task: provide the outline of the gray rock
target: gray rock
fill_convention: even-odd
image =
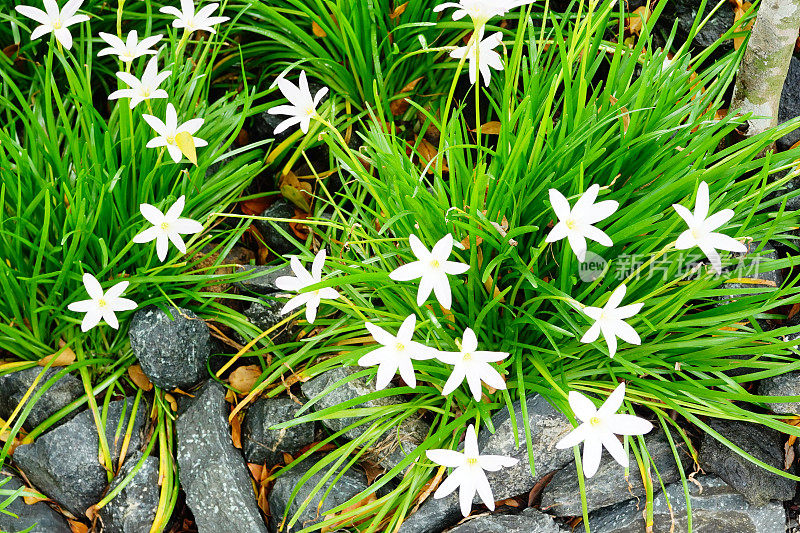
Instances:
[[[747,244],[748,252],[732,255],[740,261],[732,267],[730,275],[735,278],[744,278],[762,280],[772,284],[768,285],[751,283],[729,282],[724,283],[717,289],[724,291],[741,291],[741,294],[727,294],[719,297],[722,301],[733,300],[753,294],[775,291],[783,285],[784,279],[782,271],[770,267],[767,263],[778,259],[778,255],[773,246],[767,243],[756,255],[755,251],[761,243],[753,241]],[[746,293],[743,289],[747,289]]]
[[[559,533],[568,531],[559,526],[551,517],[532,508],[528,508],[518,515],[510,515],[494,514],[481,516],[465,522],[450,530],[449,533]]]
[[[765,396],[796,396],[800,397],[800,372],[790,372],[761,380],[758,386],[758,394]],[[796,415],[800,414],[800,400],[794,402],[778,403],[769,403],[767,404],[774,413]]]
[[[99,445],[97,431],[92,413],[87,410],[78,414],[71,420],[39,436],[32,444],[19,446],[13,456],[14,461],[36,488],[68,509],[74,516],[82,517],[88,508],[99,501],[107,485],[106,471],[99,462]],[[133,405],[133,397],[109,402],[106,418],[106,436],[113,464],[119,463],[123,439],[114,439],[121,418],[126,429]],[[126,458],[142,444],[141,432],[148,414],[142,401],[137,411],[130,441],[126,453]]]
[[[295,418],[297,411],[303,407],[287,396],[280,398],[259,398],[247,411],[242,426],[242,442],[244,454],[249,463],[273,465],[282,461],[282,452],[294,454],[304,447],[314,442],[315,434],[315,424],[311,422],[277,430],[269,429],[275,425]]]
[[[796,57],[792,57],[788,73],[781,96],[778,115],[779,121],[779,125],[800,115],[800,60]],[[777,140],[777,148],[782,151],[789,149],[800,140],[800,129],[795,129],[794,131]]]
[[[208,326],[190,310],[170,308],[171,317],[164,311],[151,305],[136,312],[131,322],[129,331],[131,347],[138,359],[142,370],[154,385],[165,390],[171,390],[177,387],[187,388],[199,382],[206,374],[206,363],[211,351],[211,339]]]
[[[294,275],[289,265],[277,267],[271,266],[246,266],[240,265],[237,269],[237,275],[245,272],[256,277],[235,282],[234,286],[242,292],[248,292],[257,295],[272,295],[280,290],[275,283],[278,277]]]
[[[266,533],[267,528],[257,506],[248,470],[241,454],[233,445],[227,418],[228,414],[224,387],[212,380],[202,387],[179,416],[176,424],[177,442],[177,455],[180,483],[186,494],[186,501],[193,514],[199,533],[215,533],[226,531]]]
[[[311,456],[276,480],[268,499],[270,511],[270,526],[272,530],[284,533],[293,533],[323,520],[328,511],[346,502],[369,487],[365,474],[357,468],[350,468],[337,479],[338,472],[330,476],[318,491],[313,488],[321,481],[327,472],[325,467],[300,485],[302,476],[319,460],[320,456]],[[287,526],[307,498],[308,502],[292,527]],[[284,528],[280,529],[285,514],[287,516]],[[297,493],[292,500],[291,496],[292,492],[297,489]],[[335,481],[334,489],[329,489]]]
[[[17,533],[21,532],[32,533],[73,533],[71,528],[63,516],[52,509],[44,502],[38,502],[30,505],[26,504],[21,496],[8,505],[4,510],[9,513],[14,513],[16,517],[0,512],[0,531],[7,533]],[[1,472],[0,477],[0,490],[15,491],[24,485],[17,479],[5,472]],[[0,494],[0,503],[9,496]],[[4,479],[10,480],[3,484]]]
[[[666,6],[656,25],[668,34],[677,19],[677,42],[682,42],[686,40],[693,25],[700,15],[699,10],[702,0],[671,0]],[[734,12],[732,6],[725,3],[713,14],[709,20],[693,39],[692,45],[700,50],[707,48],[716,42],[726,32],[734,25]],[[702,15],[704,19],[716,6],[717,2],[708,1]],[[732,41],[728,41],[717,49],[717,53],[724,53],[732,49]]]
[[[510,456],[520,460],[515,466],[487,474],[495,499],[500,500],[527,493],[546,475],[567,465],[574,457],[572,449],[558,450],[554,446],[562,437],[571,431],[572,426],[566,417],[551,406],[543,397],[537,395],[528,398],[526,402],[529,426],[531,430],[532,452],[536,474],[532,476],[526,444],[521,406],[518,401],[514,406],[517,423],[516,439],[521,445],[517,447],[508,409],[501,409],[492,419],[496,430],[494,435],[483,429],[479,434],[478,440],[481,453]],[[430,498],[401,525],[400,533],[439,533],[443,529],[456,523],[461,518],[457,491],[439,500]],[[474,503],[481,502],[477,494]]]
[[[242,313],[253,326],[260,332],[266,331],[274,327],[288,317],[281,312],[284,303],[277,300],[262,299],[257,302],[251,302],[243,309]],[[284,324],[268,335],[276,345],[290,341],[295,331],[295,329],[291,321]],[[253,338],[247,338],[236,332],[236,340],[243,344],[250,342]]]
[[[160,488],[158,484],[159,474],[159,460],[152,455],[147,457],[139,470],[118,495],[99,511],[99,515],[102,521],[104,533],[149,533],[152,524],[156,514],[160,493]],[[109,487],[109,492],[116,488],[141,460],[143,454],[139,450],[129,457]]]
[[[698,476],[697,480],[702,487],[702,492],[697,485],[687,482],[690,493],[693,531],[705,533],[783,533],[785,529],[785,513],[782,503],[771,502],[760,508],[749,504],[731,487],[715,476]],[[642,515],[645,503],[644,499],[633,499],[589,514],[589,521],[592,533],[640,533],[645,530],[645,522]],[[654,533],[684,533],[688,532],[686,503],[682,483],[674,483],[666,487],[666,493],[672,506],[673,524],[670,511],[663,493],[654,497]]]
[[[638,469],[633,463],[628,480],[625,479],[624,470],[604,449],[599,469],[595,476],[585,480],[586,497],[588,510],[591,511],[633,498],[643,497],[646,492]],[[574,462],[558,471],[543,490],[541,508],[557,516],[580,516],[582,512],[581,498],[577,473]],[[648,451],[664,484],[671,483],[680,479],[680,474],[671,449],[663,432],[649,434],[645,440]],[[685,449],[680,438],[676,435],[673,440],[680,451]],[[683,464],[692,464],[690,455],[682,454]],[[658,487],[658,478],[651,468],[653,483]]]
[[[279,227],[289,235],[294,235],[288,221],[278,221],[258,220],[252,221],[261,234],[267,246],[278,255],[284,255],[292,252],[296,252],[296,247],[282,235],[274,229],[273,225]],[[295,206],[282,197],[261,213],[260,217],[265,217],[283,219],[291,219],[295,213]]]
[[[81,380],[70,374],[66,374],[49,387],[33,406],[22,426],[29,431],[45,421],[48,417],[82,396],[84,392]],[[38,366],[32,368],[9,373],[0,377],[0,418],[7,420],[16,408],[43,368]],[[64,369],[58,368],[49,368],[40,379],[35,391],[40,390],[44,384],[56,374]],[[70,417],[68,416],[61,420],[59,424],[66,422]]]
[[[385,468],[392,469],[425,440],[430,426],[419,418],[409,417],[388,432],[385,437],[378,441],[370,448],[373,459]],[[316,412],[375,392],[374,382],[362,377],[341,385],[324,395],[312,406]],[[340,367],[326,372],[303,384],[301,388],[304,395],[310,399],[323,394],[326,388],[358,371],[359,370],[351,367]],[[321,422],[333,432],[338,432],[357,421],[357,418],[345,418],[321,420]],[[379,407],[401,403],[400,398],[389,396],[363,402],[353,407]],[[351,429],[344,433],[345,438],[352,440],[362,435],[369,425],[363,425]]]
[[[772,473],[742,457],[705,432],[699,455],[699,463],[705,472],[715,474],[736,490],[740,492],[748,502],[754,505],[763,505],[772,500],[789,500],[795,496],[796,482]],[[760,425],[736,421],[720,420],[708,420],[708,425],[728,440],[756,458],[778,469],[783,471],[784,452],[781,440],[781,434],[774,430]],[[794,464],[788,473],[795,474]]]

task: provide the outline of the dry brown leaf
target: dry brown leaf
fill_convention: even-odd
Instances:
[[[312,188],[309,183],[300,180],[293,172],[290,171],[280,177],[279,186],[282,196],[291,202],[306,213],[311,211],[312,195]]]
[[[371,461],[365,461],[360,464],[365,470],[368,485],[370,485],[381,475],[386,472],[386,469],[382,467],[378,464]]]
[[[489,135],[499,135],[501,128],[501,123],[498,121],[491,121],[481,125],[481,133]],[[478,129],[472,129],[471,132],[476,132]]]
[[[49,499],[45,497],[40,497],[28,495],[24,495],[23,497],[23,501],[28,505],[32,505],[39,502],[46,501]]]
[[[257,365],[249,365],[236,368],[231,374],[228,381],[231,386],[244,394],[250,393],[253,389],[257,381],[260,377],[262,373],[261,367]]]
[[[624,106],[620,106],[620,111],[624,114],[620,115],[623,122],[623,132],[627,133],[630,123],[630,117],[628,109]],[[615,105],[618,101],[618,99],[612,95],[609,96],[611,105]]]
[[[270,200],[266,197],[260,197],[258,198],[250,199],[240,202],[239,206],[242,212],[246,215],[260,215],[270,205]]]
[[[437,157],[438,153],[437,148],[425,139],[422,139],[419,143],[417,149],[423,163],[427,165]],[[448,167],[445,159],[443,157],[442,162],[442,171],[448,171]],[[428,169],[428,173],[433,173],[435,164],[431,164]]]
[[[72,531],[72,533],[88,533],[89,529],[87,525],[86,525],[81,522],[74,520],[69,520],[69,524]]]
[[[351,518],[349,518],[322,528],[322,533],[329,533],[344,527],[351,527],[356,526],[365,521],[367,518],[355,521]],[[343,514],[351,512],[368,505],[376,500],[377,498],[375,494],[370,494],[370,495],[356,502],[342,511],[341,514]],[[336,514],[325,515],[324,519],[327,520],[336,517]]]
[[[130,378],[134,383],[138,387],[144,391],[149,391],[153,388],[153,384],[151,383],[149,379],[143,372],[139,364],[135,364],[128,367],[127,372]]]
[[[627,29],[629,33],[639,35],[643,29],[644,25],[649,19],[652,13],[648,6],[641,6],[633,11],[630,17],[627,18]]]
[[[395,8],[391,14],[389,14],[389,19],[394,20],[401,16],[405,11],[407,7],[409,2],[407,2],[395,7]]]
[[[231,428],[232,441],[234,446],[238,449],[242,449],[241,432],[242,417],[241,413],[230,420]]]
[[[397,116],[401,115],[407,111],[410,105],[406,98],[396,98],[390,102],[390,110],[393,116]],[[419,83],[424,77],[420,77],[413,80],[407,84],[399,91],[398,95],[412,92]]]
[[[170,394],[168,393],[164,395],[164,399],[169,403],[171,408],[174,412],[178,412],[178,407],[176,399]]]
[[[754,278],[732,278],[724,281],[727,283],[735,283],[746,284],[761,285],[773,287],[777,286],[773,280]]]
[[[282,456],[283,454],[284,463],[287,465],[291,464],[294,460],[293,456],[291,454],[284,452],[283,452]]]
[[[785,454],[784,463],[784,469],[789,470],[794,462],[795,460],[794,442],[791,437],[785,444],[784,449]]]
[[[741,0],[735,0],[734,17],[734,30],[737,32],[747,32],[752,28],[754,21],[751,20],[745,27],[738,27],[740,20],[751,6],[751,2],[746,2],[742,3]],[[744,42],[746,35],[742,35],[733,38],[734,50],[738,50]]]
[[[316,21],[312,21],[312,31],[314,35],[315,36],[319,38],[323,38],[327,37],[327,33],[324,30]]]
[[[250,471],[252,476],[256,481],[260,481],[265,466],[261,464],[247,463],[247,465]]]
[[[61,367],[70,365],[76,361],[76,355],[72,349],[67,346],[63,340],[59,340],[60,350],[50,355],[44,357],[38,361],[38,366],[46,366],[52,359],[53,361],[51,367]]]

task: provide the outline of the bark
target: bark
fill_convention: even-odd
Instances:
[[[800,0],[762,0],[755,23],[752,29],[736,80],[732,102],[730,108],[743,115],[752,113],[745,136],[749,137],[763,132],[778,124],[778,112],[781,94],[800,27]]]

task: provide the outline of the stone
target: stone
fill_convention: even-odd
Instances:
[[[271,295],[280,291],[275,283],[278,277],[285,276],[295,276],[288,264],[280,267],[266,266],[241,266],[237,267],[237,274],[247,273],[254,277],[235,282],[234,285],[238,290],[244,293],[249,293],[257,295]]]
[[[356,467],[349,468],[337,479],[338,471],[327,478],[325,482],[319,490],[314,491],[314,487],[324,478],[328,470],[324,468],[314,474],[301,485],[301,479],[315,463],[322,458],[318,454],[307,458],[277,479],[268,497],[271,530],[283,533],[294,533],[323,520],[328,511],[346,502],[368,488],[366,475]],[[307,498],[308,502],[292,526],[287,526]],[[287,516],[284,528],[280,528],[285,516]],[[298,490],[293,499],[291,495],[294,490]]]
[[[779,124],[800,116],[800,59],[792,56],[786,80],[782,92],[780,101],[778,114]],[[800,129],[797,129],[780,138],[776,143],[777,147],[781,152],[789,149],[795,144],[800,141]]]
[[[274,226],[279,227],[290,236],[294,235],[289,223],[285,221],[277,221],[261,220],[257,219],[252,222],[259,231],[264,240],[265,244],[277,255],[285,255],[297,251],[296,246],[276,230]],[[294,205],[282,197],[281,197],[264,210],[260,215],[262,217],[284,219],[290,219],[294,217],[295,213],[295,209]]]
[[[270,429],[275,425],[295,418],[302,406],[289,397],[267,398],[262,397],[255,402],[247,409],[242,426],[242,441],[243,451],[248,463],[265,464],[269,466],[282,462],[284,452],[294,455],[304,447],[314,442],[315,438],[315,423],[309,422],[282,429]]]
[[[25,474],[34,487],[63,506],[77,517],[82,517],[87,509],[99,501],[107,485],[106,471],[99,462],[99,446],[97,430],[92,412],[87,410],[79,413],[71,420],[42,434],[31,444],[18,446],[13,456],[14,462]],[[135,400],[130,397],[109,403],[106,418],[106,436],[113,464],[118,464],[124,439],[114,440],[121,418],[123,427],[127,428]],[[135,418],[131,436],[126,452],[126,458],[141,446],[143,427],[147,418],[147,407],[140,402]]]
[[[25,503],[21,495],[5,507],[4,512],[0,512],[0,531],[7,533],[73,533],[66,519],[43,502],[38,502],[30,505]],[[9,472],[2,471],[0,475],[0,490],[15,491],[24,486],[18,479],[11,477]],[[8,496],[0,495],[0,502],[4,501]],[[15,517],[5,513],[14,513]]]
[[[677,19],[676,42],[685,42],[691,29],[700,14],[699,9],[703,0],[672,0],[667,2],[664,10],[656,23],[656,27],[661,29],[668,34],[672,31],[673,26]],[[701,30],[697,33],[692,41],[692,46],[696,48],[698,52],[712,45],[734,25],[734,11],[732,6],[726,3],[718,8]],[[715,54],[723,54],[733,48],[732,40],[729,40],[716,49]],[[708,1],[702,15],[704,19],[716,6],[716,2]]]
[[[303,384],[301,388],[306,398],[313,400],[320,396],[312,408],[319,411],[375,392],[374,381],[369,381],[365,378],[357,378],[341,385],[330,391],[325,392],[327,388],[359,371],[352,367],[338,367],[321,374]],[[396,466],[419,446],[427,436],[430,426],[418,417],[408,417],[396,427],[391,428],[383,439],[379,440],[371,447],[367,457],[389,470]],[[378,407],[397,404],[403,401],[396,397],[388,396],[366,401],[350,408]],[[350,417],[324,420],[320,421],[333,432],[339,432],[355,422],[357,418]],[[350,440],[358,439],[366,430],[368,425],[362,425],[346,431],[343,436]]]
[[[131,347],[138,359],[142,370],[153,384],[164,390],[171,390],[177,387],[188,388],[198,383],[206,374],[206,363],[211,351],[211,339],[209,329],[203,320],[190,310],[172,308],[169,315],[164,311],[152,305],[137,311],[131,321],[129,331]]]
[[[288,315],[285,315],[281,312],[285,302],[271,299],[261,299],[256,302],[246,302],[244,307],[242,313],[252,325],[256,328],[257,333],[251,337],[247,338],[237,332],[235,336],[236,340],[242,344],[247,344],[257,335],[274,327],[282,321],[286,319]],[[269,338],[276,344],[289,342],[292,338],[295,332],[294,322],[288,321],[269,334]]]
[[[731,487],[715,476],[697,476],[697,480],[702,488],[702,492],[696,484],[687,481],[691,501],[692,531],[706,533],[783,533],[785,529],[785,512],[782,503],[771,502],[761,507],[751,505]],[[589,521],[592,533],[639,533],[647,529],[642,515],[645,499],[633,499],[589,514]],[[673,523],[664,493],[654,496],[654,533],[687,533],[688,529],[686,503],[682,483],[672,483],[665,488],[672,508]]]
[[[255,259],[255,253],[251,250],[242,246],[232,246],[220,260],[220,256],[225,250],[225,246],[220,246],[220,243],[209,243],[189,259],[198,262],[195,268],[206,274],[225,275],[234,274],[241,265],[249,265]],[[218,282],[214,284],[207,284],[202,287],[202,292],[209,292],[218,293],[223,295],[231,292],[233,286],[229,282],[222,283]]]
[[[591,511],[633,498],[645,497],[646,492],[641,476],[632,459],[629,477],[625,480],[625,470],[603,449],[603,456],[597,473],[591,478],[585,480],[587,507]],[[572,463],[557,472],[543,491],[541,505],[542,509],[557,516],[580,516],[582,512],[581,496],[575,464]],[[645,437],[645,444],[658,472],[650,470],[654,485],[658,487],[658,476],[664,484],[675,482],[680,479],[680,473],[668,441],[662,431],[652,432]],[[681,454],[681,459],[684,465],[691,464],[691,456],[687,454],[682,441],[678,435],[673,435],[673,441]]]
[[[720,296],[719,300],[730,301],[753,294],[775,291],[784,283],[783,271],[770,268],[766,263],[778,259],[777,251],[768,243],[756,254],[757,249],[760,243],[754,241],[747,244],[748,251],[744,253],[732,254],[739,259],[739,263],[731,268],[730,277],[760,280],[768,284],[738,282],[732,283],[726,282],[719,286],[718,290],[729,291],[742,291],[740,296],[735,293]]]
[[[159,459],[152,455],[147,457],[141,467],[127,485],[109,503],[99,510],[99,515],[102,521],[104,533],[148,533],[155,518],[160,495],[159,478]],[[127,460],[109,487],[109,492],[115,489],[136,466],[142,458],[143,454],[137,450]]]
[[[784,374],[778,375],[761,380],[758,386],[758,394],[764,396],[800,396],[800,372],[792,372]],[[800,415],[800,400],[795,402],[777,403],[769,403],[767,404],[772,412],[779,414]]]
[[[516,515],[493,514],[481,516],[467,521],[450,530],[448,533],[565,533],[569,530],[562,529],[553,518],[533,508],[528,508]]]
[[[186,501],[193,514],[199,533],[215,533],[223,531],[233,531],[245,533],[267,533],[266,525],[259,511],[247,467],[240,451],[233,446],[224,387],[212,379],[195,393],[195,397],[188,402],[184,410],[179,415],[176,423],[177,445],[177,458],[179,469],[179,481],[186,495]]]
[[[699,456],[699,463],[705,472],[715,474],[736,490],[740,492],[749,503],[758,506],[763,505],[772,500],[782,501],[791,499],[795,494],[796,482],[772,473],[738,454],[717,440],[708,433],[704,433]],[[784,453],[781,434],[773,429],[756,424],[736,421],[711,419],[707,422],[710,427],[731,442],[754,457],[771,466],[783,471]],[[796,470],[794,466],[787,472],[794,474]]]
[[[515,465],[496,472],[486,472],[496,501],[529,493],[536,483],[548,474],[562,468],[575,458],[572,449],[558,450],[554,445],[572,429],[572,425],[564,415],[556,410],[541,396],[537,395],[527,398],[526,402],[529,426],[531,430],[531,443],[536,475],[532,475],[527,450],[521,406],[519,402],[514,403],[514,411],[517,422],[517,432],[513,431],[509,409],[501,409],[492,418],[495,429],[494,435],[482,429],[478,437],[480,454],[493,454],[514,457],[520,461]],[[441,499],[428,498],[415,513],[409,516],[400,528],[399,533],[437,533],[459,521],[461,516],[457,491]],[[481,502],[477,494],[473,503]],[[518,448],[515,442],[521,443]]]
[[[81,380],[71,374],[67,373],[56,381],[43,394],[33,405],[22,426],[29,431],[43,422],[50,416],[82,396],[84,392]],[[32,368],[16,371],[0,376],[0,417],[7,421],[36,379],[44,369],[37,366]],[[63,369],[59,368],[51,368],[46,370],[40,379],[35,391],[39,391],[45,383]],[[62,424],[70,419],[74,414],[61,419],[56,425]]]

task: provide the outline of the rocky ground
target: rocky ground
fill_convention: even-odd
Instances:
[[[313,457],[275,481],[267,494],[256,495],[251,479],[258,466],[271,468],[299,455],[324,434],[344,430],[352,421],[337,419],[310,422],[278,430],[272,426],[293,418],[304,403],[321,395],[312,408],[318,410],[361,397],[375,388],[363,379],[351,380],[328,394],[326,387],[351,375],[348,368],[334,369],[292,389],[291,395],[255,400],[246,411],[241,428],[241,448],[234,445],[228,420],[230,409],[224,386],[207,378],[207,361],[216,348],[207,325],[189,310],[178,310],[170,315],[151,306],[137,312],[130,326],[130,341],[141,368],[150,382],[165,390],[192,391],[179,404],[176,427],[177,460],[188,516],[200,533],[277,531],[286,508],[292,514],[306,497],[311,503],[289,533],[318,522],[327,511],[369,487],[366,472],[357,465],[312,495],[310,490],[321,480],[323,471],[311,475],[292,500],[292,494],[315,461]],[[63,511],[80,518],[134,468],[139,468],[133,479],[96,517],[97,528],[110,533],[149,533],[160,494],[157,451],[145,459],[143,452],[144,436],[151,430],[146,401],[139,404],[132,422],[130,441],[121,442],[116,432],[121,420],[126,428],[134,409],[134,398],[118,396],[107,407],[108,441],[113,462],[124,466],[110,483],[98,460],[99,450],[94,418],[83,406],[28,444],[17,446],[12,456],[14,469],[3,470],[0,480],[9,479],[2,488],[14,490],[24,485],[23,479],[52,500],[27,504],[20,498],[0,515],[0,531],[46,533],[73,532]],[[572,450],[555,450],[554,443],[571,428],[569,421],[538,396],[526,400],[536,475],[531,474],[528,449],[514,445],[524,441],[521,405],[516,405],[517,435],[513,431],[509,411],[501,411],[494,419],[495,434],[482,431],[479,444],[484,453],[497,453],[520,458],[516,466],[490,476],[497,501],[505,501],[493,515],[477,504],[474,516],[462,520],[455,497],[424,501],[400,528],[401,533],[555,533],[571,531],[579,522],[582,505]],[[682,466],[677,466],[665,435],[654,433],[646,438],[655,488],[654,532],[687,531],[686,493],[689,497],[694,531],[705,533],[763,533],[800,532],[798,484],[759,467],[707,435],[693,434],[697,462],[676,436]],[[629,477],[608,457],[595,477],[586,483],[586,501],[593,533],[644,532],[643,508],[647,493],[639,472],[632,470]],[[786,436],[746,422],[706,421],[709,425],[738,447],[778,470],[796,474],[796,447]],[[262,299],[243,310],[258,331],[269,328],[280,322],[274,281],[286,270],[258,266],[259,276],[229,289]],[[24,426],[28,431],[84,394],[79,378],[54,368],[45,372],[39,383],[55,382],[32,407]],[[387,433],[369,453],[370,460],[388,472],[422,441],[429,428],[425,418],[409,418],[395,431]],[[41,370],[37,367],[0,377],[0,417],[8,418]],[[800,59],[794,57],[781,104],[780,121],[800,116]],[[776,396],[800,396],[800,375],[792,373],[760,381],[758,394]],[[725,3],[694,41],[697,48],[707,46],[732,24],[733,9]],[[665,21],[677,20],[679,36],[691,26],[699,1],[675,0]],[[290,251],[289,244],[268,227],[261,228],[272,249]],[[800,402],[767,404],[774,413],[800,416]],[[263,216],[291,218],[294,210],[280,202],[269,206]],[[777,148],[786,149],[800,141],[800,129],[782,139]],[[780,283],[785,272],[759,272],[757,277]],[[269,123],[251,125],[251,142],[260,130],[271,131]],[[772,257],[783,256],[787,251],[767,245],[764,252]],[[363,428],[346,431],[343,441],[359,438]],[[374,407],[393,400],[384,398],[363,404]],[[275,334],[287,338],[293,333],[288,328]],[[765,321],[764,328],[778,326]]]

